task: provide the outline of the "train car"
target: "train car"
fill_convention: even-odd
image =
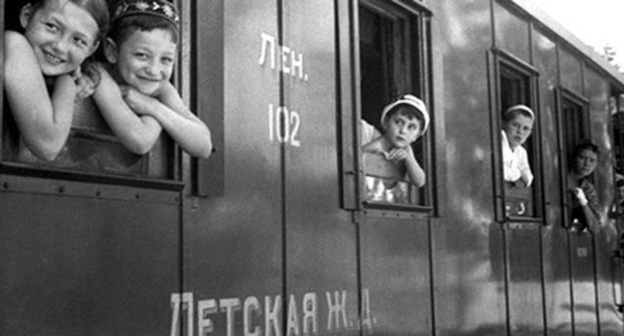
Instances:
[[[182,152],[166,134],[148,155],[132,155],[111,132],[90,98],[76,103],[72,131],[63,151],[54,161],[16,159],[9,135],[15,132],[7,103],[2,111],[2,150],[0,161],[0,335],[157,335],[200,336],[416,335],[623,335],[621,208],[616,201],[615,174],[624,159],[623,74],[527,0],[322,0],[308,1],[257,0],[175,1],[182,21],[178,64],[174,81],[189,107],[210,127],[215,149],[208,159],[195,159]],[[381,131],[381,112],[389,102],[408,93],[425,102],[431,121],[429,130],[411,147],[427,178],[421,189],[408,184],[404,200],[370,198],[362,154],[364,121]],[[567,175],[572,147],[587,138],[602,149],[593,179],[599,201],[599,222],[586,231],[573,230]],[[536,114],[533,132],[525,146],[535,179],[528,188],[511,188],[503,178],[501,132],[503,111],[514,104],[528,105]],[[0,0],[3,10],[15,2]]]

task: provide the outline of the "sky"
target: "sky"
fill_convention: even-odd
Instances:
[[[595,49],[602,55],[604,46],[608,45],[612,47],[616,53],[616,57],[615,62],[620,65],[620,68],[624,68],[624,0],[531,0],[536,6],[540,8],[555,20],[585,43]]]

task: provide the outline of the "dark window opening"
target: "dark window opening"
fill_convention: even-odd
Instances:
[[[570,156],[573,149],[580,141],[589,138],[589,132],[585,107],[581,104],[572,100],[569,96],[563,95],[561,102],[561,110],[563,117],[563,136],[565,143],[566,153],[568,153],[568,163],[572,159]]]
[[[562,158],[563,161],[562,174],[567,177],[571,168],[575,164],[574,151],[576,146],[581,143],[590,139],[589,102],[582,97],[564,88],[560,88],[558,91],[559,110],[561,118],[561,125],[562,153],[565,153]],[[581,225],[580,229],[587,224],[584,216],[579,213],[580,209],[575,206],[574,196],[568,191],[570,187],[568,177],[563,180],[566,209],[565,214],[564,226],[568,227],[575,226],[575,230],[580,228],[576,225]],[[588,180],[593,184],[592,175]],[[578,224],[571,224],[574,222]]]
[[[612,124],[613,134],[613,143],[616,173],[624,175],[624,103],[623,105],[624,95],[620,94],[617,94],[611,97]]]
[[[86,99],[76,103],[71,131],[65,145],[57,157],[52,161],[48,162],[38,158],[26,151],[19,151],[19,134],[13,121],[9,107],[5,105],[4,122],[3,161],[24,163],[44,169],[56,169],[68,171],[113,174],[140,177],[171,178],[166,158],[172,156],[173,146],[164,134],[148,155],[137,155],[126,149],[112,133],[98,112],[91,99]]]
[[[364,2],[359,8],[359,29],[360,93],[362,126],[361,131],[362,135],[361,146],[384,133],[380,118],[384,107],[406,94],[411,94],[426,102],[425,68],[423,59],[425,40],[423,17],[409,13],[402,9],[388,4]],[[407,175],[403,181],[370,175],[365,176],[364,199],[369,206],[376,204],[401,204],[426,206],[430,204],[430,193],[432,177],[428,147],[431,130],[431,124],[429,130],[411,145],[415,158],[425,172],[426,182],[424,186],[419,188],[409,182]]]

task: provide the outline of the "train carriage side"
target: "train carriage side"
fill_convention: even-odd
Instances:
[[[182,14],[180,62],[174,81],[188,104],[210,126],[216,150],[208,160],[192,159],[181,153],[166,136],[147,157],[131,155],[122,149],[89,101],[78,106],[67,150],[53,163],[17,162],[3,144],[0,168],[0,298],[0,334],[15,335],[505,335],[620,335],[624,330],[621,312],[621,284],[611,276],[623,267],[613,256],[619,231],[617,219],[611,215],[614,190],[612,115],[621,108],[611,105],[624,90],[624,77],[526,0],[428,1],[400,0],[236,1],[175,1]],[[424,188],[407,185],[404,194],[379,197],[371,195],[361,151],[364,121],[380,130],[381,109],[391,100],[408,92],[422,98],[431,116],[431,127],[411,148],[428,176]],[[591,232],[571,233],[565,182],[570,146],[585,136],[604,149],[593,181],[597,187],[602,225]],[[535,178],[530,188],[513,189],[502,180],[501,111],[515,104],[526,104],[536,112],[535,130],[526,145]],[[3,135],[7,130],[7,110],[3,108]]]
[[[248,7],[228,4],[223,7],[225,51],[225,121],[226,195],[197,201],[198,207],[188,210],[190,227],[185,233],[185,290],[194,294],[205,290],[215,295],[232,292],[233,301],[210,299],[210,323],[216,329],[294,333],[315,330],[322,334],[338,333],[471,335],[530,334],[615,334],[623,329],[613,301],[611,272],[615,222],[605,216],[614,194],[606,187],[612,184],[608,101],[622,91],[622,77],[529,3],[517,1],[430,2],[362,1],[323,3],[312,8],[279,1],[268,7],[270,14],[252,18],[240,14]],[[395,95],[407,92],[415,93],[427,103],[433,118],[431,132],[413,147],[428,172],[427,186],[405,205],[367,200],[359,150],[362,119],[378,127],[379,109]],[[247,220],[224,206],[258,193],[258,198],[277,197],[280,224],[267,224],[271,232],[242,229],[245,233],[280,236],[274,240],[282,254],[267,262],[253,263],[252,274],[268,267],[279,270],[273,295],[267,295],[263,277],[257,288],[238,277],[223,278],[216,286],[204,286],[212,274],[230,274],[218,252],[232,246],[240,237],[223,238],[220,229],[234,230]],[[601,230],[574,236],[568,230],[564,181],[569,148],[575,137],[590,137],[606,149],[596,175],[604,222]],[[534,185],[524,191],[510,190],[502,180],[500,145],[501,110],[519,102],[533,107],[538,117],[533,135],[527,146],[536,177]],[[266,189],[246,190],[244,158],[242,152],[251,145],[274,146],[275,156],[254,169],[264,169],[270,160],[280,171],[269,197]],[[246,106],[264,106],[266,119],[249,125],[254,133],[264,134],[264,142],[240,140],[234,135],[239,126],[231,114]],[[243,82],[254,92],[276,89],[275,95],[246,93]],[[244,266],[250,252],[235,251]],[[219,304],[234,304],[234,311],[222,306],[218,315]],[[574,134],[563,125],[576,124]],[[264,177],[253,172],[254,182]],[[256,250],[253,239],[247,249]]]
[[[429,250],[426,215],[415,221],[413,206],[409,212],[373,209],[369,215],[359,210],[361,200],[357,194],[358,176],[356,105],[352,96],[354,81],[354,44],[357,10],[353,3],[330,1],[296,3],[288,2],[224,1],[220,5],[197,3],[198,23],[213,21],[215,16],[223,16],[221,32],[224,43],[223,126],[224,189],[222,194],[195,200],[186,204],[184,235],[184,294],[193,308],[180,313],[185,316],[195,313],[198,317],[191,327],[183,318],[179,326],[193,332],[210,331],[216,334],[283,334],[356,335],[360,332],[390,334],[432,334],[432,322],[429,280]],[[377,9],[371,0],[367,6],[386,18],[389,13],[401,13],[400,18],[425,26],[424,16],[397,10],[397,5]],[[210,49],[210,43],[199,40],[198,61],[220,52]],[[215,27],[199,24],[198,38],[210,39]],[[208,89],[212,82],[199,83],[198,93]],[[199,71],[211,71],[199,64]],[[208,12],[209,6],[221,13]]]
[[[446,217],[433,230],[436,329],[443,335],[472,334],[562,334],[613,335],[622,333],[622,315],[616,311],[614,292],[622,285],[612,279],[612,271],[621,267],[613,264],[618,227],[609,214],[614,197],[611,116],[614,111],[610,104],[622,93],[623,76],[528,1],[478,1],[466,2],[442,1],[432,5],[439,28],[433,42],[443,51],[442,90],[434,95],[439,110],[442,104],[445,121],[447,206],[444,213]],[[579,235],[570,233],[567,210],[571,205],[565,190],[568,155],[573,145],[584,138],[590,139],[603,149],[594,179],[600,198],[601,227]],[[502,111],[515,104],[526,104],[535,111],[537,118],[532,136],[525,144],[536,179],[527,194],[511,189],[502,180],[500,137]]]

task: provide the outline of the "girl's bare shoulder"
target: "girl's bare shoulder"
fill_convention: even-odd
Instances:
[[[37,62],[34,51],[25,36],[20,33],[13,31],[4,31],[4,44],[5,68],[9,68],[22,65],[29,65]]]
[[[4,31],[4,38],[5,48],[12,51],[16,48],[31,48],[26,38],[23,34],[10,30]]]

